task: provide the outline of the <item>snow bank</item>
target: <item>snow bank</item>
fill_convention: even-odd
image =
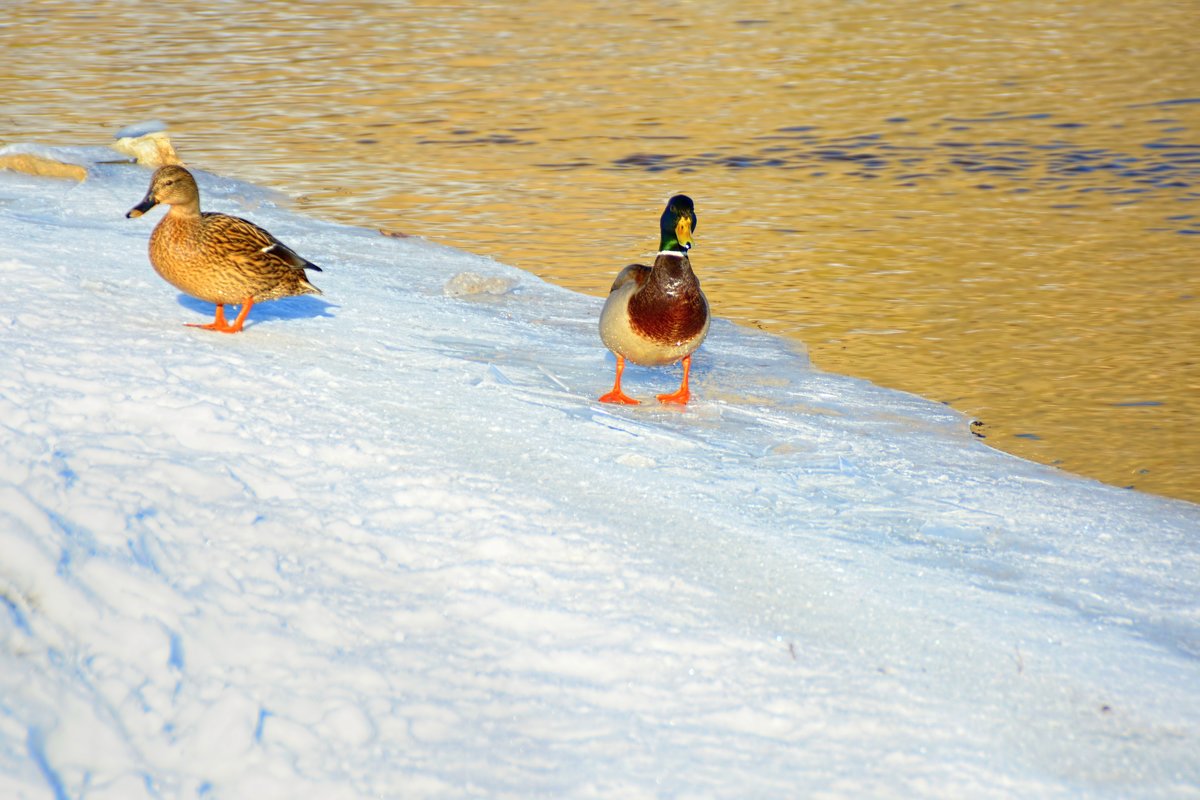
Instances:
[[[326,294],[257,305],[243,334],[229,337],[182,326],[211,319],[211,307],[178,294],[149,268],[146,241],[161,212],[124,220],[147,187],[148,169],[96,164],[83,184],[0,172],[0,796],[20,798],[711,797],[1200,797],[1200,507],[1081,480],[986,448],[947,407],[815,369],[785,341],[718,321],[694,361],[692,406],[611,408],[593,400],[611,384],[612,361],[595,332],[601,299],[573,294],[493,261],[433,244],[312,220],[275,206],[270,192],[199,171],[204,207],[252,218],[326,271],[312,276]],[[628,368],[626,391],[645,398],[676,385],[678,372]],[[91,162],[112,157],[107,150],[22,147],[21,151]],[[623,264],[597,264],[597,286]]]

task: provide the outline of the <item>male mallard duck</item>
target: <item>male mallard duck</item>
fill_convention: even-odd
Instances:
[[[320,267],[304,259],[263,229],[245,219],[214,212],[201,212],[198,187],[192,175],[184,167],[169,165],[155,170],[145,198],[126,214],[127,218],[137,218],[159,203],[167,203],[171,208],[154,229],[149,241],[149,254],[152,265],[160,276],[185,294],[217,305],[213,323],[189,325],[226,333],[239,333],[253,304],[286,296],[322,293],[307,280],[305,270],[321,271]],[[240,312],[231,326],[226,321],[223,307],[241,303]]]
[[[625,267],[617,276],[600,316],[600,335],[603,342],[616,356],[616,376],[613,389],[598,399],[603,402],[633,404],[639,402],[621,392],[621,381],[626,359],[644,366],[659,366],[682,360],[683,374],[681,385],[675,393],[658,395],[659,402],[686,404],[690,396],[688,385],[691,355],[706,337],[711,319],[708,303],[690,264],[688,253],[697,221],[693,201],[685,195],[676,195],[669,200],[660,220],[660,250],[652,267],[636,264]]]

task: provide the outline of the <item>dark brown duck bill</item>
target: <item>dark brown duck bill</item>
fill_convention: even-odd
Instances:
[[[126,218],[136,218],[141,216],[155,206],[157,202],[152,196],[147,195],[143,200],[127,212]]]

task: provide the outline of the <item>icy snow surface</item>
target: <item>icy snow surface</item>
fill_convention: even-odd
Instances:
[[[258,305],[241,336],[183,327],[212,319],[212,307],[181,295],[152,272],[145,247],[161,211],[125,220],[148,186],[148,169],[96,164],[84,184],[0,172],[0,798],[1155,797],[1200,797],[1200,507],[1101,485],[995,452],[970,436],[965,419],[940,404],[816,370],[785,341],[718,321],[694,362],[694,401],[687,409],[606,407],[593,399],[611,386],[613,362],[596,335],[600,299],[562,290],[500,263],[424,241],[311,220],[277,206],[268,191],[199,171],[205,208],[250,217],[326,270],[309,276],[326,294]],[[679,369],[628,369],[626,390],[645,399],[676,386]],[[108,150],[24,147],[44,155],[90,162],[113,157]],[[604,288],[624,262],[596,264],[596,285]],[[703,244],[693,261],[704,278]]]

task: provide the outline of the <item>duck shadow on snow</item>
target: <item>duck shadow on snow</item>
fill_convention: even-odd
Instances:
[[[311,318],[333,318],[332,309],[337,309],[337,305],[310,295],[288,297],[256,304],[252,309],[245,323],[246,329],[253,328],[256,324],[270,320],[285,320]],[[205,322],[211,321],[215,312],[214,304],[199,300],[185,294],[180,293],[177,298],[178,303],[183,307],[206,317]],[[226,307],[226,315],[231,321],[240,309],[240,305]]]

